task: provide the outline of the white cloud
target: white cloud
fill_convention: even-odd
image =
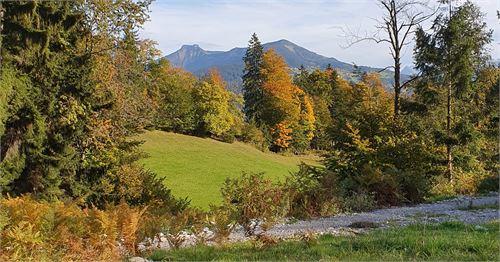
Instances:
[[[158,0],[151,7],[151,20],[146,24],[141,32],[141,36],[155,40],[159,43],[159,47],[165,55],[177,50],[182,44],[197,44],[208,50],[228,50],[234,47],[244,47],[253,32],[257,33],[262,42],[267,42],[283,39],[287,39],[312,51],[347,62],[354,62],[358,64],[384,67],[392,63],[387,46],[370,43],[362,43],[346,49],[341,47],[346,41],[341,29],[346,27],[357,28],[366,31],[372,31],[375,24],[374,18],[378,17],[381,11],[374,0],[329,0],[293,1],[263,0],[251,1],[247,0],[235,1],[214,0],[210,1],[188,0]],[[500,24],[496,17],[496,10],[500,10],[499,0],[475,0],[487,15],[486,21],[491,28],[495,29],[494,36],[495,42],[491,47],[493,57],[500,58]],[[404,54],[403,64],[411,63],[412,50],[410,46]]]

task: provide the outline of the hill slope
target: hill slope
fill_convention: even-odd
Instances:
[[[182,68],[199,76],[205,74],[209,68],[217,68],[223,77],[228,82],[236,82],[240,84],[243,70],[243,57],[247,48],[234,48],[228,51],[207,51],[196,45],[183,45],[178,51],[166,56],[173,66]],[[265,50],[272,48],[276,50],[278,54],[284,57],[288,65],[295,71],[302,65],[309,69],[314,68],[326,68],[329,64],[340,71],[345,78],[352,80],[355,69],[354,65],[340,61],[336,59],[323,56],[315,53],[297,45],[287,40],[280,40],[273,42],[262,44]],[[392,81],[392,72],[384,71],[382,74],[383,81],[389,86]],[[359,70],[363,72],[369,72],[380,71],[379,68],[360,66]]]
[[[265,172],[266,176],[276,180],[285,177],[289,172],[298,170],[298,165],[301,161],[311,164],[317,163],[318,157],[306,157],[284,156],[277,154],[261,152],[252,146],[237,142],[230,144],[208,139],[158,131],[152,131],[143,134],[138,138],[145,141],[142,147],[145,152],[149,154],[149,158],[142,160],[143,164],[161,177],[166,177],[166,183],[176,197],[190,197],[193,205],[205,208],[211,203],[216,204],[220,202],[220,189],[225,179],[230,177],[232,178],[240,176],[244,172]]]

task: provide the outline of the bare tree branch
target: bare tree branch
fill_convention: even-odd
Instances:
[[[347,48],[364,41],[371,41],[377,43],[388,43],[391,55],[395,65],[383,69],[379,72],[385,71],[389,68],[394,68],[394,89],[395,93],[394,100],[395,118],[399,113],[399,96],[403,89],[407,86],[408,82],[401,84],[401,53],[404,47],[408,45],[411,37],[419,25],[426,20],[432,17],[437,11],[437,9],[428,6],[428,1],[422,0],[377,0],[379,7],[385,12],[381,19],[382,20],[374,19],[377,23],[375,32],[370,34],[366,33],[362,36],[359,34],[355,34],[351,31],[345,32],[348,40]],[[434,12],[425,13],[434,9]],[[383,31],[385,36],[380,36]]]

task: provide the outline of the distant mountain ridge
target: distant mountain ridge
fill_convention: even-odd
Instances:
[[[210,68],[214,68],[218,69],[224,79],[228,82],[233,82],[240,83],[244,68],[243,59],[247,48],[234,48],[228,51],[207,51],[196,45],[184,45],[177,51],[166,56],[173,66],[182,68],[199,76],[206,74]],[[277,41],[263,44],[264,50],[272,48],[283,57],[291,69],[296,72],[298,68],[302,65],[309,69],[318,68],[325,69],[329,64],[334,68],[338,70],[347,80],[353,80],[355,68],[353,64],[346,63],[333,58],[326,57],[310,51],[284,39]],[[392,77],[393,73],[389,71],[385,71],[381,73],[382,79],[387,86],[392,85]],[[380,68],[375,68],[364,66],[359,66],[358,70],[362,72],[377,72],[381,70]],[[239,88],[236,88],[237,93]]]

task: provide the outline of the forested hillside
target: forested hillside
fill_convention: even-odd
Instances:
[[[246,48],[234,48],[228,51],[207,51],[196,45],[183,45],[180,49],[175,52],[165,56],[171,62],[174,67],[182,68],[196,75],[201,76],[207,73],[210,68],[216,68],[221,74],[226,81],[235,85],[233,88],[237,93],[241,93],[241,79],[244,66],[242,59],[246,51]],[[301,66],[311,70],[318,68],[323,70],[329,66],[335,69],[345,78],[349,80],[356,81],[360,80],[356,75],[356,71],[368,73],[371,72],[380,72],[384,83],[389,90],[393,82],[393,72],[390,70],[384,70],[381,68],[374,68],[366,66],[358,66],[340,61],[336,59],[323,56],[315,53],[284,39],[277,41],[263,44],[264,50],[274,49],[279,55],[283,57],[291,69],[291,73],[296,73]],[[406,79],[410,75],[404,75]]]

